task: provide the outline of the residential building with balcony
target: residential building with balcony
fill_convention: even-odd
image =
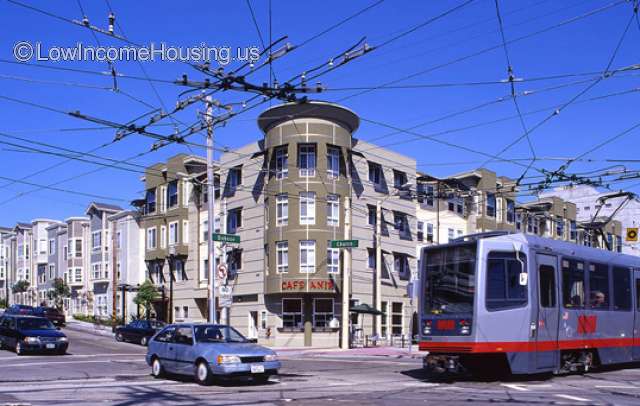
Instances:
[[[67,272],[67,260],[64,253],[67,242],[67,223],[54,223],[46,228],[47,232],[47,250],[48,260],[47,267],[44,274],[39,276],[41,279],[38,284],[38,289],[44,293],[44,301],[50,306],[56,305],[50,292],[53,290],[55,280],[60,277],[62,280]]]
[[[90,281],[89,274],[91,254],[90,247],[90,241],[91,235],[89,217],[70,217],[65,220],[67,227],[67,241],[62,247],[62,255],[66,260],[66,272],[63,276],[70,288],[70,298],[65,301],[65,308],[69,315],[77,314],[88,315],[93,314],[93,308],[90,306],[93,302],[90,288]]]
[[[35,290],[33,286],[35,283],[32,269],[32,227],[31,223],[17,223],[13,230],[15,234],[15,242],[16,246],[15,257],[15,277],[14,284],[21,282],[30,286],[23,291],[13,292],[13,302],[21,304],[35,305],[37,300],[37,295],[34,294]]]
[[[10,301],[13,276],[13,262],[12,247],[15,240],[13,230],[12,228],[4,227],[0,227],[0,300]]]

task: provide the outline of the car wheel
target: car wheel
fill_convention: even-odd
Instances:
[[[57,353],[57,355],[61,355],[62,356],[66,355],[66,350],[58,350]]]
[[[210,385],[213,381],[211,372],[206,362],[201,361],[197,363],[195,370],[195,379],[199,385]]]
[[[254,381],[260,384],[265,384],[269,382],[270,375],[264,374],[260,374],[262,375],[257,375],[253,376]]]
[[[140,344],[143,346],[147,346],[148,342],[148,337],[142,337],[140,341]]]
[[[156,378],[162,378],[165,374],[164,368],[161,363],[159,359],[160,358],[155,357],[152,362],[152,375]]]
[[[21,343],[19,342],[17,342],[15,347],[15,351],[18,356],[24,355],[24,350]]]
[[[118,342],[123,342],[124,340],[124,338],[122,334],[118,332],[115,336],[115,340]]]

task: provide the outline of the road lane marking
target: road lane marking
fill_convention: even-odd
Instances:
[[[570,400],[582,402],[588,402],[592,401],[590,399],[582,398],[575,396],[568,395],[562,394],[557,394],[554,396]]]
[[[620,389],[640,389],[640,387],[635,386],[611,385],[602,385],[600,386],[595,386],[595,388],[601,388]]]
[[[528,391],[530,390],[524,387],[525,386],[514,384],[502,384],[500,385],[514,390],[523,391]]]
[[[130,359],[128,360],[81,360],[65,361],[61,361],[53,363],[43,362],[39,362],[23,363],[15,364],[3,365],[3,367],[20,367],[39,366],[43,366],[45,365],[50,366],[66,364],[77,364],[100,363],[115,363],[130,362],[147,363],[143,358],[143,360],[137,359]]]

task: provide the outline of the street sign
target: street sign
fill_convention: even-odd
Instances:
[[[637,242],[638,240],[638,228],[627,228],[626,237],[626,241]]]
[[[212,237],[213,241],[221,242],[234,243],[240,243],[240,237],[239,235],[227,234],[213,233]]]
[[[222,285],[218,287],[219,294],[218,297],[218,303],[220,307],[230,307],[232,304],[233,299],[232,294],[232,288],[229,286]]]
[[[218,287],[220,296],[223,297],[228,297],[232,296],[232,288],[229,286],[222,285]]]
[[[358,240],[331,240],[331,248],[357,248],[358,246]]]
[[[217,273],[218,279],[225,279],[227,276],[227,268],[225,264],[219,264],[217,268]]]

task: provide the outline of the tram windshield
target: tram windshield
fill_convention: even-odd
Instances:
[[[475,288],[476,249],[477,244],[469,244],[433,249],[427,251],[425,262],[424,308],[425,314],[472,313]]]

